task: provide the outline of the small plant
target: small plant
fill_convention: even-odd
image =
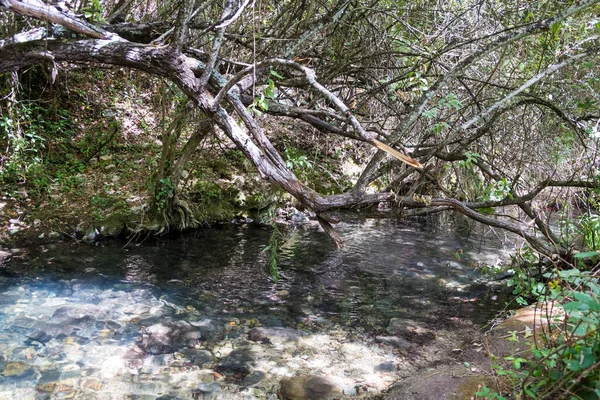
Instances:
[[[471,169],[472,167],[477,161],[481,156],[478,153],[470,151],[466,151],[465,154],[465,160],[458,161],[457,163],[460,167],[468,169]]]
[[[512,198],[511,189],[512,191],[512,183],[504,177],[505,178],[489,183],[485,190],[482,200],[500,201],[506,198]]]
[[[82,8],[83,13],[85,18],[92,22],[104,22],[102,15],[104,10],[99,0],[91,0],[86,6]]]
[[[589,212],[579,219],[579,231],[583,239],[584,245],[587,249],[592,250],[600,250],[600,216],[592,214]]]
[[[155,198],[157,209],[160,212],[166,209],[168,203],[170,199],[172,199],[175,193],[175,188],[169,176],[160,180],[158,187],[156,191]]]
[[[261,251],[268,253],[269,258],[268,261],[268,267],[269,273],[274,282],[278,282],[279,278],[279,273],[277,257],[279,242],[281,234],[276,224],[272,222],[273,231],[269,239],[269,244]]]
[[[295,169],[299,170],[312,168],[312,162],[308,159],[306,155],[301,154],[296,150],[289,147],[285,149],[284,154],[287,167],[291,169]]]
[[[269,77],[267,81],[267,85],[262,91],[259,96],[256,97],[253,102],[248,108],[249,110],[257,116],[261,116],[263,112],[268,111],[269,107],[268,99],[274,100],[275,96],[275,82],[272,77],[279,79],[283,79],[283,77],[270,67]]]

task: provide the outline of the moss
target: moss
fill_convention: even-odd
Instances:
[[[125,227],[125,220],[121,215],[117,214],[113,214],[108,217],[99,224],[98,223],[100,234],[106,237],[116,237],[120,236],[123,231]]]

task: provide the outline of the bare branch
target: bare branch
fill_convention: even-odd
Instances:
[[[564,61],[557,64],[550,65],[549,67],[528,80],[518,88],[504,97],[504,98],[489,107],[481,113],[461,125],[461,129],[467,129],[481,119],[502,106],[516,96],[534,84],[551,74],[566,66],[589,56],[597,54],[599,48],[593,48],[581,53],[575,55]]]
[[[119,37],[114,34],[78,18],[63,13],[53,6],[46,4],[39,0],[1,0],[1,4],[5,7],[10,9],[19,14],[62,25],[71,30],[98,39],[116,39]]]

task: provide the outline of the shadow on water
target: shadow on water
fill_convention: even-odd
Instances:
[[[416,321],[434,329],[442,328],[450,319],[459,318],[483,324],[502,308],[504,297],[484,285],[479,266],[497,264],[507,253],[500,237],[480,226],[456,228],[456,221],[429,223],[408,223],[372,220],[356,220],[336,227],[345,239],[345,248],[337,251],[324,233],[314,226],[285,230],[279,261],[281,280],[274,284],[265,270],[267,255],[262,251],[269,241],[270,228],[247,227],[201,230],[177,239],[130,246],[124,249],[114,243],[96,247],[54,244],[21,253],[0,268],[0,346],[6,350],[0,355],[0,365],[5,371],[0,377],[0,387],[27,390],[33,380],[37,393],[45,381],[76,375],[87,369],[98,371],[99,379],[110,379],[134,368],[151,375],[153,366],[145,366],[146,358],[131,355],[133,345],[154,356],[192,347],[192,341],[143,342],[167,322],[189,337],[189,325],[201,331],[202,341],[215,342],[241,334],[236,325],[260,325],[270,327],[305,327],[315,333],[326,332],[336,326],[359,328],[372,336],[383,333],[392,318]],[[113,390],[127,393],[127,385]],[[42,368],[43,361],[53,366]],[[56,387],[52,386],[49,393],[56,393]],[[159,390],[150,387],[149,394]],[[27,351],[36,353],[28,358]]]

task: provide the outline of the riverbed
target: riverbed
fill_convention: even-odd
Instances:
[[[444,222],[359,219],[336,226],[346,245],[337,251],[324,232],[314,225],[283,228],[279,259],[280,281],[274,282],[266,269],[268,255],[265,251],[272,228],[253,226],[219,226],[166,240],[152,238],[132,243],[110,242],[96,244],[56,243],[12,251],[12,256],[0,268],[0,398],[180,399],[277,399],[277,392],[291,390],[280,385],[311,385],[307,377],[314,377],[313,386],[326,385],[335,398],[369,398],[384,392],[390,385],[431,363],[459,338],[457,326],[478,329],[505,307],[506,296],[500,285],[489,285],[488,268],[506,261],[513,245],[510,239],[487,228],[449,219]],[[305,377],[290,383],[289,377]]]

